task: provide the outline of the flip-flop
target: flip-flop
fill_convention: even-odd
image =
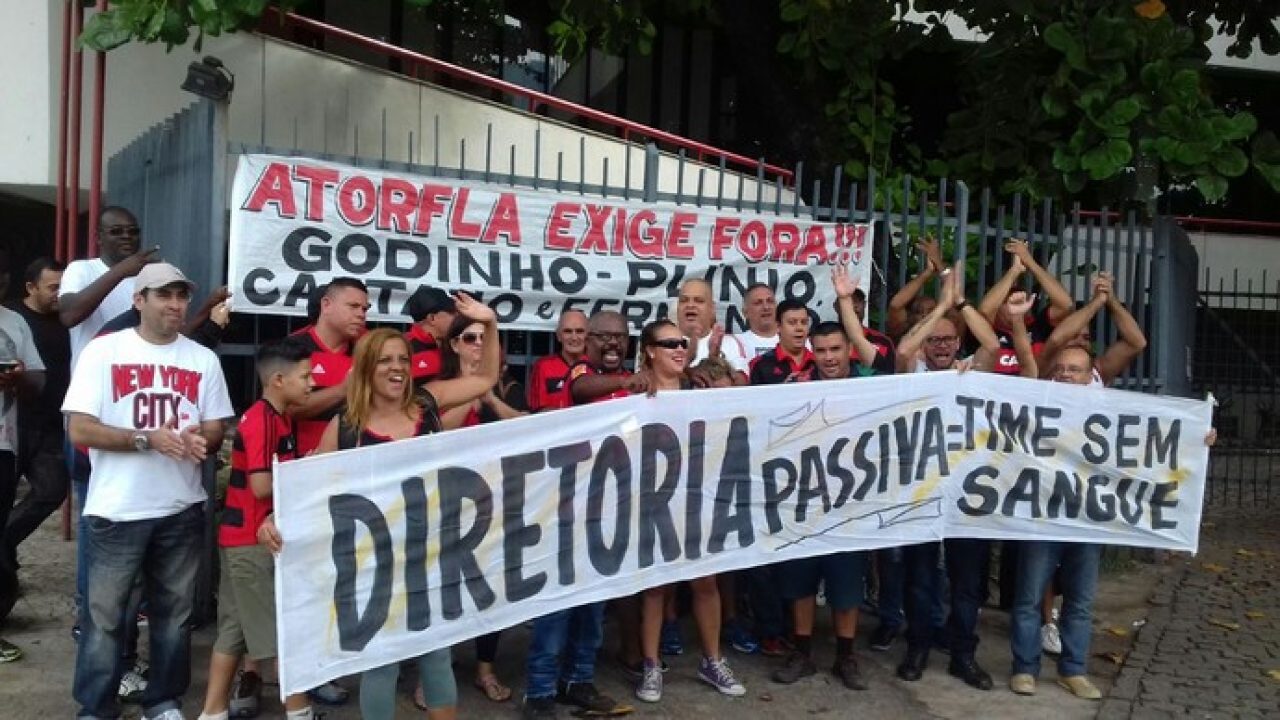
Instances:
[[[622,704],[618,704],[608,710],[595,710],[582,708],[572,711],[571,715],[578,718],[609,717],[615,717],[628,715],[634,712],[633,706]]]
[[[475,678],[473,685],[479,690],[484,693],[489,700],[496,703],[506,702],[512,695],[512,690],[508,687],[504,686],[494,675],[487,675],[487,676]]]
[[[4,639],[0,639],[0,663],[7,663],[17,661],[23,657],[23,652],[20,648]]]

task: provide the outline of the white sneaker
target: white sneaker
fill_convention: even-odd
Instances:
[[[642,701],[650,703],[656,703],[660,701],[663,693],[663,678],[661,666],[644,662],[641,681],[637,686],[635,692],[636,697]]]
[[[151,717],[149,720],[185,720],[185,718],[180,710],[176,708],[171,708],[157,715]]]
[[[147,674],[149,670],[147,663],[138,659],[133,666],[121,677],[117,695],[120,701],[128,703],[134,703],[140,700],[148,685]]]
[[[1053,655],[1060,655],[1062,651],[1062,646],[1060,632],[1057,624],[1052,622],[1042,626],[1041,631],[1042,648],[1043,652]]]

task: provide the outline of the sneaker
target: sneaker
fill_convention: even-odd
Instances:
[[[558,703],[576,706],[586,715],[611,715],[618,711],[618,703],[610,697],[599,693],[592,682],[561,683],[555,699]]]
[[[157,715],[152,716],[150,720],[186,720],[180,709],[176,708],[170,708]]]
[[[657,665],[646,660],[643,664],[643,674],[635,690],[636,697],[643,702],[656,703],[661,700],[663,689],[663,676],[661,668]]]
[[[886,651],[890,649],[898,633],[899,628],[881,624],[872,635],[869,646],[872,650],[879,651]]]
[[[347,702],[349,698],[349,691],[333,682],[329,681],[318,687],[308,691],[307,695],[315,702],[326,705],[341,705]]]
[[[816,674],[816,666],[811,657],[803,652],[793,650],[789,653],[783,666],[774,671],[771,676],[775,682],[783,684],[792,684],[805,677]]]
[[[746,694],[746,689],[736,678],[723,658],[715,659],[703,657],[699,665],[698,678],[714,687],[721,693],[728,696],[739,697]]]
[[[787,644],[781,637],[765,637],[760,644],[760,653],[767,657],[784,657],[790,652]]]
[[[1062,651],[1061,637],[1059,628],[1056,623],[1052,622],[1041,626],[1041,632],[1042,648],[1043,652],[1053,655],[1060,655]]]
[[[1033,675],[1026,673],[1019,673],[1014,675],[1010,678],[1009,685],[1011,691],[1017,694],[1029,696],[1035,694],[1036,688],[1036,679]]]
[[[125,672],[120,681],[117,694],[120,701],[126,703],[135,703],[140,700],[148,685],[147,675],[149,670],[147,663],[138,659],[131,668]]]
[[[549,718],[556,718],[555,698],[551,697],[544,697],[542,698],[525,698],[522,708],[521,716],[526,720],[531,720]]]
[[[754,654],[760,650],[760,643],[745,630],[736,624],[727,627],[723,634],[724,638],[730,646],[736,651],[742,654]]]
[[[1102,694],[1098,688],[1084,675],[1061,677],[1058,680],[1058,684],[1062,687],[1073,693],[1078,698],[1090,700],[1097,700],[1102,698]]]
[[[146,612],[139,611],[136,616],[136,624],[138,628],[144,628],[149,627],[149,618]]]
[[[664,622],[661,630],[660,643],[660,654],[668,656],[677,656],[683,654],[683,645],[679,627],[675,621]]]
[[[7,663],[14,662],[22,658],[23,652],[20,648],[4,639],[0,639],[0,663]]]
[[[618,662],[621,669],[629,678],[638,682],[643,679],[644,671],[644,660],[633,663],[627,663],[619,659]],[[659,659],[658,663],[660,671],[664,673],[668,672],[670,666],[663,660]]]
[[[257,672],[247,671],[239,674],[233,687],[228,707],[229,717],[236,718],[254,718],[260,713],[260,698],[262,687],[262,681]]]
[[[856,658],[851,654],[841,658],[837,658],[832,668],[832,672],[848,689],[861,691],[868,689],[866,682],[860,671]]]

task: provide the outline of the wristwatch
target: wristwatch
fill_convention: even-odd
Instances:
[[[132,440],[135,450],[139,452],[147,452],[150,448],[150,444],[148,435],[142,432],[138,432],[133,435]]]

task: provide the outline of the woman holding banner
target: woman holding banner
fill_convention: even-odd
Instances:
[[[496,317],[490,308],[460,292],[455,298],[458,313],[483,326],[483,354],[476,375],[428,382],[420,393],[414,393],[410,370],[410,347],[400,332],[385,328],[371,331],[356,344],[344,411],[332,420],[324,432],[317,453],[321,453],[412,438],[441,430],[437,409],[465,405],[488,392],[497,381],[500,364]],[[456,717],[457,688],[452,670],[450,648],[441,648],[416,658],[428,716],[434,720],[451,720]],[[372,720],[395,718],[395,693],[399,664],[392,663],[361,674],[360,704],[362,717]]]
[[[721,607],[716,575],[690,580],[693,597],[693,611],[700,638],[703,656],[698,668],[698,679],[715,687],[722,694],[735,697],[745,695],[746,689],[735,677],[720,653]],[[640,340],[639,365],[653,377],[649,392],[692,389],[693,385],[686,374],[685,367],[688,357],[689,341],[672,321],[663,319],[649,324],[643,329]],[[635,692],[639,700],[656,703],[661,700],[663,685],[662,667],[659,658],[659,647],[664,618],[664,604],[672,586],[659,586],[642,592],[641,627],[641,647],[644,658],[641,678]]]

